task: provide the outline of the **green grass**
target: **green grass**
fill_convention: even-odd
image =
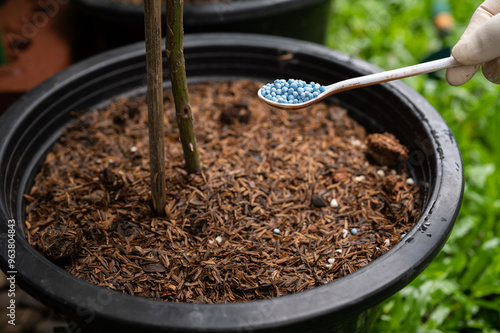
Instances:
[[[374,332],[500,332],[500,109],[500,87],[489,83],[478,73],[470,82],[460,87],[450,87],[444,79],[434,80],[422,75],[404,80],[427,98],[445,119],[455,135],[463,157],[466,182],[463,205],[451,236],[444,248],[434,262],[412,283],[384,303],[381,316],[376,324]],[[417,63],[446,44],[453,46],[467,25],[470,17],[482,0],[470,0],[452,1],[453,12],[456,22],[453,32],[443,44],[432,23],[430,0],[334,0],[327,46],[368,61],[385,69],[391,69]]]

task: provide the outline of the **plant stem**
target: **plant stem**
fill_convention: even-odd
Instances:
[[[165,194],[164,157],[163,104],[163,89],[161,30],[161,9],[160,0],[144,0],[145,16],[145,33],[146,47],[147,69],[147,101],[148,105],[149,139],[151,179],[151,190],[153,207],[154,213],[158,216],[164,216],[166,199]]]
[[[3,41],[3,35],[1,27],[0,28],[0,66],[2,65],[6,65],[7,63],[7,58],[5,50],[5,47]]]
[[[166,50],[172,85],[172,89],[175,102],[176,114],[184,154],[186,170],[190,173],[196,173],[201,171],[201,164],[193,127],[193,116],[188,93],[184,54],[183,51],[183,0],[168,0],[166,9],[167,17]]]

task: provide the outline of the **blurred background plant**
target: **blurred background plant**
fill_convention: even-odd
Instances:
[[[490,83],[479,73],[468,83],[460,87],[450,87],[441,75],[441,79],[437,80],[424,75],[405,79],[407,83],[427,98],[446,120],[453,132],[461,150],[464,163],[466,181],[464,199],[460,214],[450,238],[436,260],[412,283],[383,304],[381,316],[376,325],[374,332],[499,332],[500,326],[500,173],[496,171],[500,166],[500,87]],[[481,4],[482,0],[451,1],[451,12],[456,21],[448,36],[442,38],[433,22],[433,0],[366,0],[354,2],[350,0],[333,0],[327,46],[366,60],[384,69],[391,69],[420,62],[437,52],[456,43],[466,27],[473,12]]]

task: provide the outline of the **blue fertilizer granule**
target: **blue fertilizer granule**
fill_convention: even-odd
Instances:
[[[325,87],[317,83],[313,82],[307,83],[301,80],[291,79],[287,81],[283,79],[274,80],[274,83],[269,83],[261,88],[261,95],[265,98],[276,103],[289,104],[298,104],[306,102],[316,97],[320,94],[325,91]]]

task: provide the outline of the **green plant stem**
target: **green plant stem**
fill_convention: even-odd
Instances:
[[[7,62],[7,58],[5,50],[5,47],[3,41],[3,35],[1,27],[0,28],[0,67],[1,65],[5,65],[9,62]]]
[[[145,33],[146,47],[147,69],[147,90],[149,133],[150,162],[151,176],[151,187],[152,201],[154,213],[158,216],[164,216],[166,198],[165,194],[164,147],[163,114],[163,88],[161,30],[161,9],[160,0],[144,0],[145,12]]]
[[[189,98],[183,50],[183,0],[168,0],[166,6],[167,18],[166,51],[168,62],[176,111],[176,117],[179,129],[185,160],[185,168],[190,173],[196,173],[201,171],[201,164],[195,135],[193,127],[193,116]]]

